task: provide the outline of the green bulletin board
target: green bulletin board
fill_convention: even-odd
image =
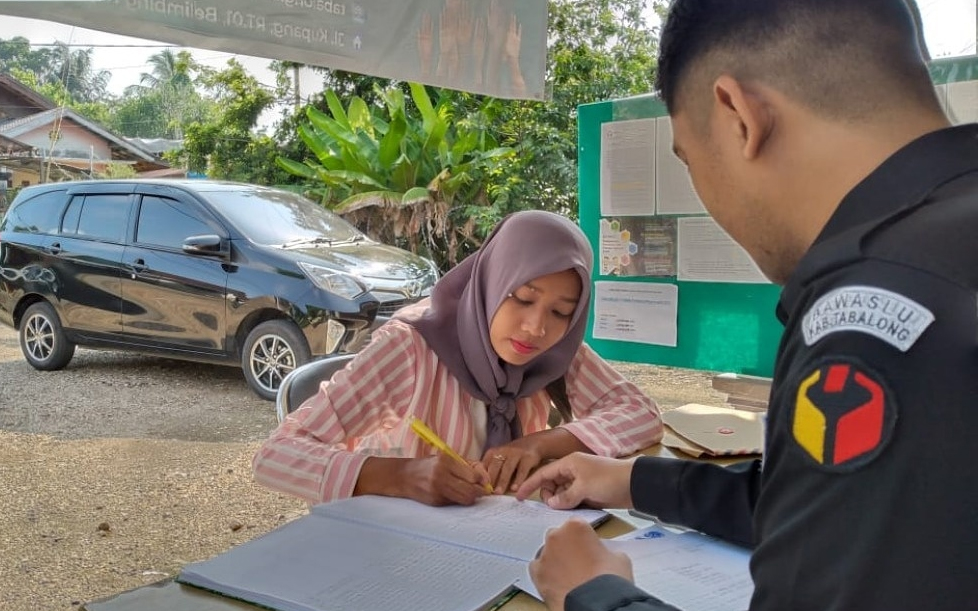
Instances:
[[[774,359],[783,328],[774,315],[781,288],[773,284],[717,282],[679,281],[676,276],[603,275],[600,265],[596,265],[591,294],[596,295],[595,283],[606,281],[674,284],[678,293],[675,347],[636,342],[594,338],[594,299],[591,308],[586,341],[602,356],[609,359],[769,377],[773,374]],[[664,104],[653,95],[581,105],[578,110],[579,148],[579,221],[595,252],[597,262],[600,258],[602,125],[611,122],[662,117],[667,115]],[[930,64],[931,74],[948,114],[957,123],[978,121],[978,56],[936,60]],[[655,203],[650,201],[648,216],[653,217]]]

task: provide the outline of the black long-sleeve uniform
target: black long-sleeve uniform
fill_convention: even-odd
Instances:
[[[978,609],[978,371],[978,125],[967,125],[927,134],[898,151],[847,195],[783,289],[777,313],[786,329],[777,356],[767,423],[765,459],[726,468],[671,459],[641,458],[632,470],[631,493],[637,509],[752,547],[751,571],[755,585],[750,611],[869,611]],[[571,591],[565,603],[566,611],[647,611],[673,608],[618,577],[604,575]]]

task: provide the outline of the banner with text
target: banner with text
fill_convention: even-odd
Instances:
[[[288,61],[514,99],[544,99],[548,0],[0,0],[0,14],[40,19],[102,31],[192,47]]]

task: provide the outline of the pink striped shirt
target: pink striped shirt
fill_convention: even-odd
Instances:
[[[408,424],[412,415],[426,423],[455,450],[468,459],[481,459],[487,420],[485,404],[471,396],[428,347],[421,335],[412,326],[395,319],[374,332],[373,339],[347,368],[336,373],[331,382],[322,382],[318,393],[286,418],[252,458],[256,482],[315,503],[352,496],[362,465],[370,455],[409,457],[429,456],[436,452],[413,433]],[[663,427],[655,403],[584,344],[565,375],[568,397],[576,420],[563,426],[597,455],[624,456],[660,441]],[[545,389],[517,401],[517,410],[525,435],[546,429],[551,402]]]

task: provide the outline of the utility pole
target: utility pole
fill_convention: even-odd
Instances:
[[[293,70],[294,94],[294,107],[295,113],[299,111],[301,104],[300,79],[300,64],[294,62],[292,66]]]

